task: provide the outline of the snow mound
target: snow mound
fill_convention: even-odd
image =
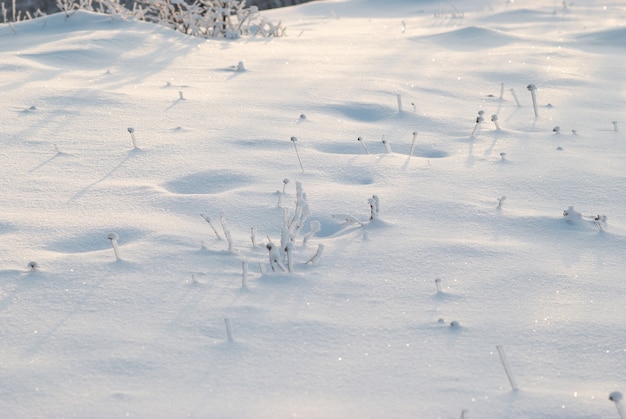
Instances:
[[[497,30],[474,26],[470,26],[433,35],[429,35],[410,38],[413,40],[422,42],[427,41],[433,42],[443,47],[451,50],[468,51],[478,51],[503,47],[511,44],[517,42],[517,38]]]
[[[618,28],[612,29],[589,32],[579,34],[574,37],[578,43],[584,46],[600,46],[621,49],[626,48],[626,28]]]

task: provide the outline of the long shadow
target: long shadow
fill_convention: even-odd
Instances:
[[[470,137],[468,140],[468,157],[466,163],[466,167],[472,167],[474,164],[473,146],[474,146],[474,137]]]
[[[16,283],[15,287],[9,292],[4,294],[3,298],[0,301],[0,311],[2,311],[9,307],[14,301],[16,296],[21,292],[24,287],[26,283],[22,277],[27,274],[23,271],[17,270],[0,270],[0,277],[3,283],[8,283],[7,279],[15,279]]]
[[[45,160],[44,161],[28,171],[30,172],[28,173],[32,173],[36,171],[50,163],[56,159],[60,157],[66,156],[70,156],[70,154],[59,151],[57,151],[53,156]]]
[[[493,137],[493,141],[485,151],[484,153],[485,157],[490,155],[502,134],[502,131],[496,130],[498,131],[496,131],[492,133]]]
[[[119,162],[119,163],[103,176],[95,181],[86,186],[73,195],[68,201],[69,202],[75,201],[80,198],[92,188],[96,185],[102,182],[108,178],[118,170],[128,161],[130,157],[142,151],[139,149],[134,149],[129,151],[128,151],[126,155],[123,160]]]
[[[70,310],[44,333],[38,335],[38,337],[28,348],[24,349],[21,355],[23,359],[29,359],[33,357],[41,351],[51,339],[57,336],[57,331],[62,327],[81,310],[81,308],[87,305],[89,299],[99,290],[104,279],[101,276],[83,297],[80,301],[76,302]]]

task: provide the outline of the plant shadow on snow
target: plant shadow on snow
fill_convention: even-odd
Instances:
[[[441,302],[456,301],[460,301],[465,300],[465,298],[457,294],[446,291],[442,291],[434,294],[429,297],[434,301]]]
[[[525,231],[530,235],[536,235],[541,242],[553,248],[566,267],[571,267],[579,263],[587,257],[593,257],[595,269],[602,269],[605,260],[611,257],[606,251],[601,251],[608,246],[613,249],[620,249],[626,247],[626,235],[611,232],[610,224],[601,223],[599,228],[593,216],[583,216],[579,218],[567,218],[563,216],[508,216],[497,222],[500,227],[499,231],[509,231],[514,234],[518,229]],[[575,243],[584,242],[586,246],[563,246],[564,243]]]
[[[55,320],[54,322],[37,334],[27,347],[22,350],[21,355],[22,359],[31,359],[41,353],[49,350],[49,342],[58,338],[60,330],[84,309],[90,299],[96,295],[105,278],[101,277],[96,282],[89,285],[86,292],[81,294],[80,298],[74,299],[67,303],[66,308],[62,316],[50,318]],[[58,291],[58,287],[65,290],[67,286],[65,277],[59,277],[53,274],[49,274],[45,272],[34,271],[28,273],[28,286],[29,288],[33,278],[38,278],[42,281],[34,283],[38,287],[45,287],[46,290],[53,291]]]
[[[387,153],[381,140],[373,140],[362,140],[366,145],[368,152],[366,152],[356,139],[353,143],[331,143],[315,145],[315,149],[323,153],[336,154],[361,155],[375,155],[379,156],[388,154],[405,155],[408,157],[411,150],[411,144],[410,140],[404,142],[394,139],[387,141],[392,152]],[[450,154],[446,151],[442,150],[433,145],[418,144],[413,147],[411,156],[432,159],[447,158]]]
[[[12,224],[3,222],[0,222],[0,234],[4,234],[12,232],[18,229],[17,228],[17,227]]]
[[[49,164],[56,160],[58,158],[70,157],[73,154],[64,152],[58,151],[54,153],[54,155],[48,158],[31,169],[30,168],[29,173],[32,173]]]
[[[106,250],[112,250],[111,240],[107,238],[109,233],[113,230],[119,235],[118,243],[120,247],[138,240],[146,235],[146,232],[138,229],[120,228],[108,230],[92,230],[77,236],[66,237],[58,239],[48,244],[47,248],[53,251],[70,254],[96,252]]]
[[[359,230],[363,228],[363,225],[359,224],[345,224],[339,221],[338,219],[330,217],[316,217],[311,220],[316,220],[320,222],[320,230],[315,236],[319,238],[334,238],[346,235]],[[363,221],[364,224],[367,221]]]
[[[41,29],[41,35],[35,39],[38,52],[27,53],[30,45],[21,44],[25,51],[24,56],[31,60],[56,70],[47,73],[52,80],[64,74],[71,62],[71,69],[78,68],[88,71],[102,71],[109,87],[121,87],[131,84],[142,83],[149,74],[156,74],[171,65],[170,54],[163,54],[164,50],[183,55],[197,47],[203,41],[187,37],[182,34],[172,34],[169,29],[159,27],[155,25],[135,25],[131,22],[117,22],[115,24],[134,27],[132,31],[111,31],[111,18],[105,15],[78,10],[68,19],[63,13],[33,19],[31,24],[37,24],[43,21],[50,24],[44,24]],[[91,33],[99,35],[85,41],[83,35],[87,26]],[[61,20],[68,30],[55,32]],[[115,67],[115,63],[119,63],[123,55],[125,66]],[[63,49],[57,46],[64,45]]]
[[[97,185],[106,180],[124,166],[128,160],[134,156],[141,155],[144,151],[138,148],[133,149],[128,151],[123,159],[106,173],[102,176],[96,180],[81,189],[72,196],[69,200],[70,202],[75,201],[79,199],[84,195],[92,188]]]
[[[334,177],[334,181],[341,184],[352,185],[372,185],[380,178],[380,174],[371,166],[358,166],[352,165],[344,169],[340,169]]]
[[[586,32],[575,37],[575,41],[570,44],[572,47],[579,48],[583,50],[588,50],[595,53],[598,49],[598,47],[604,47],[608,49],[622,49],[626,47],[626,43],[622,40],[626,39],[626,28],[619,28],[617,29],[611,29],[592,32]]]
[[[296,264],[294,268],[295,272],[291,273],[287,272],[272,272],[271,269],[253,281],[260,284],[265,284],[280,285],[281,289],[285,286],[297,286],[299,287],[308,283],[306,276],[297,271],[307,269],[309,267],[305,264]]]
[[[39,286],[41,280],[45,280],[47,278],[41,272],[37,271],[10,269],[0,270],[0,281],[2,281],[2,288],[0,288],[0,312],[4,310],[12,304],[17,296],[23,291],[34,286]]]

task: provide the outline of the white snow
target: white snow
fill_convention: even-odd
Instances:
[[[617,418],[610,394],[626,390],[626,194],[626,77],[626,6],[619,0],[538,1],[324,0],[262,13],[287,27],[287,36],[273,39],[201,40],[150,24],[79,11],[69,19],[60,14],[0,27],[0,152],[2,211],[0,215],[0,404],[2,417],[283,418]],[[293,244],[293,272],[272,272],[267,243],[280,244],[283,222],[296,212],[296,182],[301,183],[310,214]],[[519,390],[512,390],[496,347],[502,345]],[[534,116],[528,84],[536,85],[538,117]],[[479,109],[487,116],[471,138]],[[111,232],[118,235],[119,261],[112,248]],[[247,287],[242,287],[242,262],[248,262]],[[376,217],[371,221],[373,195],[378,196]],[[200,214],[210,218],[221,239]],[[303,244],[305,233],[320,229]]]

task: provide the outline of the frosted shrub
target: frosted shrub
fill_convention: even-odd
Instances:
[[[566,222],[570,224],[579,224],[585,222],[591,222],[597,227],[599,231],[604,231],[607,221],[607,217],[604,215],[589,216],[583,215],[571,206],[567,209],[562,212]]]
[[[268,248],[269,256],[270,266],[273,272],[276,272],[278,267],[283,273],[287,270],[281,260],[281,257],[279,249],[274,243],[270,241],[266,246],[267,250]]]
[[[283,211],[281,231],[280,244],[274,244],[268,235],[268,243],[266,247],[269,253],[270,266],[273,272],[285,272],[294,273],[296,241],[305,223],[311,214],[310,208],[307,200],[307,196],[300,182],[295,182],[296,194],[295,208],[291,209],[284,207]],[[308,240],[321,230],[321,225],[319,221],[311,221],[309,224],[309,230],[302,240],[302,245],[306,246]],[[321,250],[318,248],[318,254],[306,263],[313,263],[321,254]],[[289,182],[288,178],[283,181],[285,187]],[[286,193],[284,187],[282,194]]]
[[[56,5],[68,18],[74,14],[77,10],[85,10],[112,15],[114,17],[124,19],[128,19],[134,16],[133,12],[129,10],[117,0],[57,0]]]
[[[607,217],[603,215],[599,215],[599,214],[595,217],[594,218],[594,223],[598,229],[600,231],[604,231],[604,227],[607,221]]]
[[[368,201],[370,208],[370,220],[378,219],[378,215],[380,210],[380,203],[379,198],[377,195],[373,195],[372,197],[368,199]]]
[[[138,0],[133,4],[133,9],[129,10],[117,0],[57,0],[57,6],[68,18],[79,10],[86,10],[107,14],[124,19],[132,18],[162,25],[183,33],[194,36],[208,38],[225,38],[234,39],[243,36],[249,36],[276,37],[284,35],[285,29],[280,23],[274,24],[261,17],[256,6],[245,7],[245,0],[195,0],[186,2],[182,0]]]
[[[576,223],[581,221],[582,219],[582,214],[574,209],[573,206],[571,206],[567,209],[563,211],[563,215],[565,218],[566,222],[571,223]]]

